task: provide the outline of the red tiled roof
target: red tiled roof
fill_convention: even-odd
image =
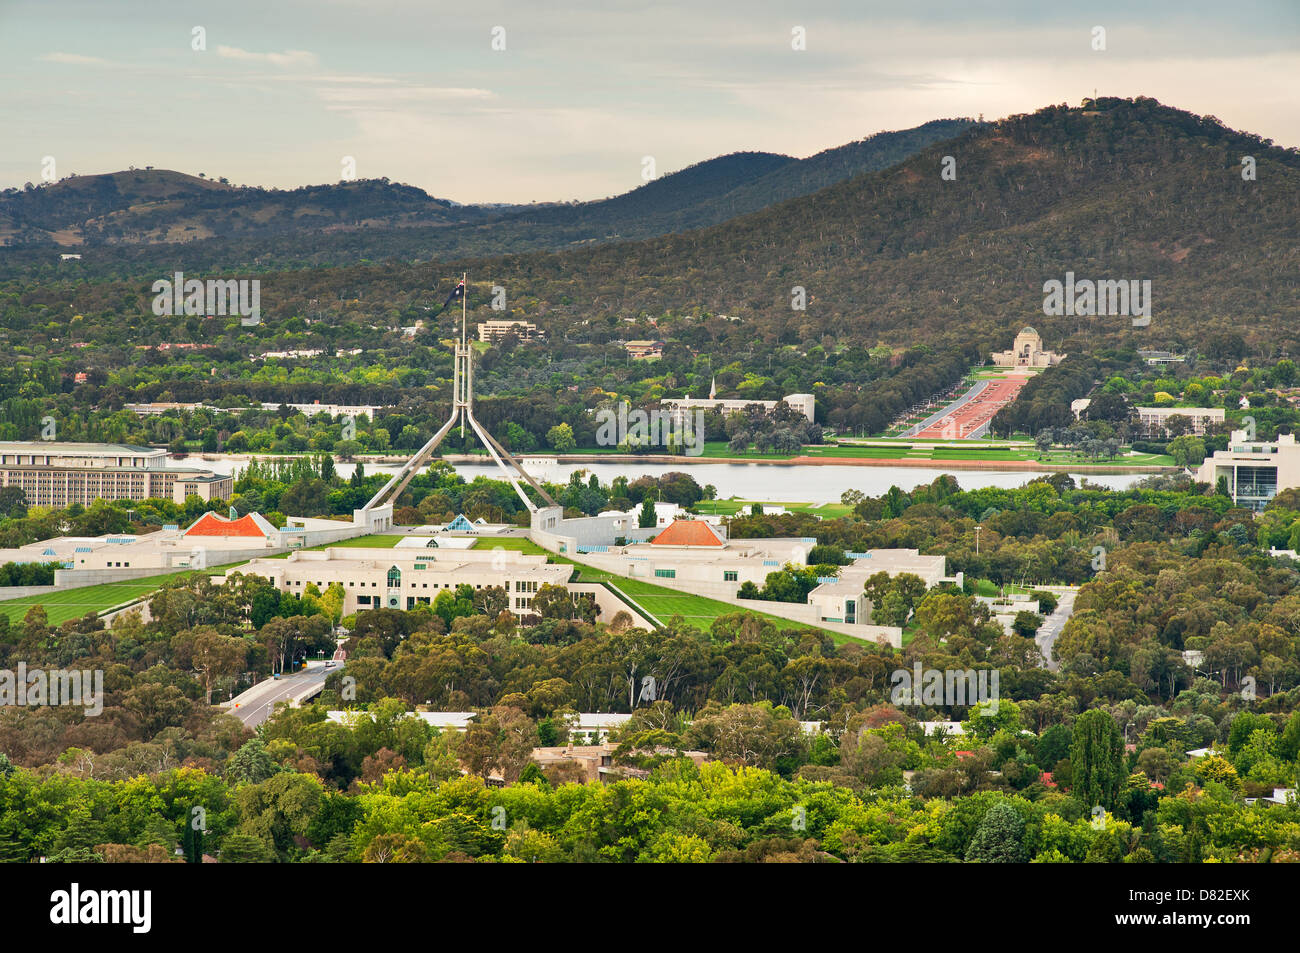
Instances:
[[[214,513],[207,512],[185,531],[185,536],[234,537],[250,537],[265,538],[266,532],[251,513],[234,520],[225,519]]]
[[[677,519],[651,541],[652,545],[701,546],[714,546],[721,547],[723,543],[711,526],[704,521]]]

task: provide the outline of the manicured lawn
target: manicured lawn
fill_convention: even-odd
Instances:
[[[548,551],[525,537],[485,537],[477,540],[472,549],[481,549],[492,550],[498,548],[509,551],[514,551],[534,555],[550,555]]]
[[[345,540],[309,548],[315,550],[338,547],[387,548],[393,547],[406,536],[399,534],[374,534]]]
[[[725,500],[701,501],[693,507],[700,515],[712,515],[733,516],[742,511],[747,515],[751,506],[756,503],[764,507],[782,507],[792,512],[809,513],[826,518],[843,516],[852,512],[852,508],[839,503],[819,503],[775,501],[757,501],[733,499]]]
[[[188,576],[192,570],[181,571],[119,582],[57,591],[49,594],[10,600],[0,602],[0,613],[7,615],[12,625],[20,623],[30,608],[35,605],[42,605],[46,608],[49,624],[57,625],[69,619],[79,618],[90,612],[98,613],[116,606],[136,600],[160,587],[166,580]],[[214,573],[219,570],[201,570],[206,573]]]
[[[610,582],[631,600],[661,622],[666,623],[675,615],[681,616],[685,621],[705,630],[720,616],[742,611],[753,611],[727,603],[671,589],[590,567],[570,559],[552,554],[553,562],[573,564],[579,568],[578,582],[591,583]],[[812,628],[816,627],[760,612],[755,613],[782,628]],[[819,629],[828,633],[837,645],[858,641],[847,635]]]

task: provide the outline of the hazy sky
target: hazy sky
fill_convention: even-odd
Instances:
[[[354,156],[358,177],[386,177],[462,202],[592,199],[642,185],[642,158],[653,155],[660,175],[728,151],[763,150],[803,156],[880,131],[961,115],[995,118],[1092,95],[1147,95],[1291,146],[1300,145],[1300,0],[1055,2],[931,1],[775,2],[767,0],[670,2],[441,2],[425,0],[0,0],[0,188],[40,181],[43,157],[54,156],[57,177],[150,165],[282,188],[339,180],[344,156]],[[807,49],[792,50],[793,28],[803,27]],[[1092,49],[1095,26],[1105,27],[1105,51]],[[504,28],[505,50],[491,48],[495,27]],[[194,27],[205,31],[206,50],[194,50]]]

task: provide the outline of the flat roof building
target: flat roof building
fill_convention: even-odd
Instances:
[[[323,592],[332,584],[339,583],[344,591],[344,615],[375,608],[410,609],[419,604],[430,604],[441,593],[465,584],[475,589],[499,586],[508,592],[510,611],[519,616],[531,613],[532,598],[543,584],[566,586],[573,566],[548,563],[546,556],[503,550],[457,550],[342,547],[293,552],[286,558],[258,558],[231,571],[268,577],[278,589],[301,596],[311,584]]]
[[[870,620],[871,604],[863,595],[866,582],[873,575],[883,571],[892,578],[907,573],[919,577],[929,589],[945,581],[961,581],[946,575],[946,558],[942,555],[927,556],[914,549],[889,549],[847,554],[854,559],[851,564],[842,568],[837,576],[820,584],[809,593],[808,603],[816,607],[819,621],[852,624],[866,623]]]
[[[191,494],[203,500],[228,499],[233,493],[233,477],[198,468],[167,467],[167,450],[133,445],[43,441],[0,441],[0,486],[15,486],[23,489],[27,504],[60,508],[76,503],[88,506],[97,499],[120,500],[168,499],[180,504]]]
[[[479,342],[494,343],[510,335],[514,335],[518,339],[522,341],[534,340],[542,336],[542,333],[534,323],[521,320],[492,320],[478,324]]]
[[[1222,408],[1173,407],[1163,406],[1161,407],[1136,407],[1141,432],[1148,437],[1162,435],[1167,432],[1169,418],[1177,415],[1186,417],[1190,422],[1190,432],[1203,437],[1207,432],[1210,425],[1223,423],[1226,418],[1226,411]]]
[[[1293,434],[1282,434],[1274,441],[1248,441],[1246,431],[1232,431],[1228,450],[1217,451],[1203,462],[1197,473],[1197,480],[1216,487],[1220,479],[1226,480],[1228,492],[1236,505],[1259,511],[1281,490],[1300,486],[1300,445]]]
[[[784,404],[801,413],[812,423],[815,418],[815,397],[811,394],[792,394],[784,396],[780,401],[737,398],[662,398],[660,405],[669,410],[674,424],[680,425],[690,411],[697,409],[721,411],[724,415],[734,412],[743,412],[745,408],[757,405],[769,413],[780,404]]]

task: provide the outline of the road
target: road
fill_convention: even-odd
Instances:
[[[979,383],[987,385],[982,387],[978,384],[959,399],[940,412],[938,421],[932,418],[912,435],[914,439],[963,439],[972,437],[991,421],[999,409],[1015,400],[1028,378],[1016,377],[995,379]]]
[[[1052,655],[1054,645],[1069,618],[1073,612],[1074,602],[1078,592],[1077,588],[1056,587],[1040,587],[1056,593],[1059,601],[1055,611],[1047,617],[1036,633],[1035,639],[1043,656],[1047,669],[1055,672],[1059,665]]]
[[[298,703],[318,693],[322,689],[327,676],[342,668],[338,662],[326,670],[324,662],[310,662],[302,671],[276,679],[268,678],[237,696],[233,700],[222,703],[222,707],[227,708],[249,728],[255,728],[270,717],[277,703],[284,701]]]

